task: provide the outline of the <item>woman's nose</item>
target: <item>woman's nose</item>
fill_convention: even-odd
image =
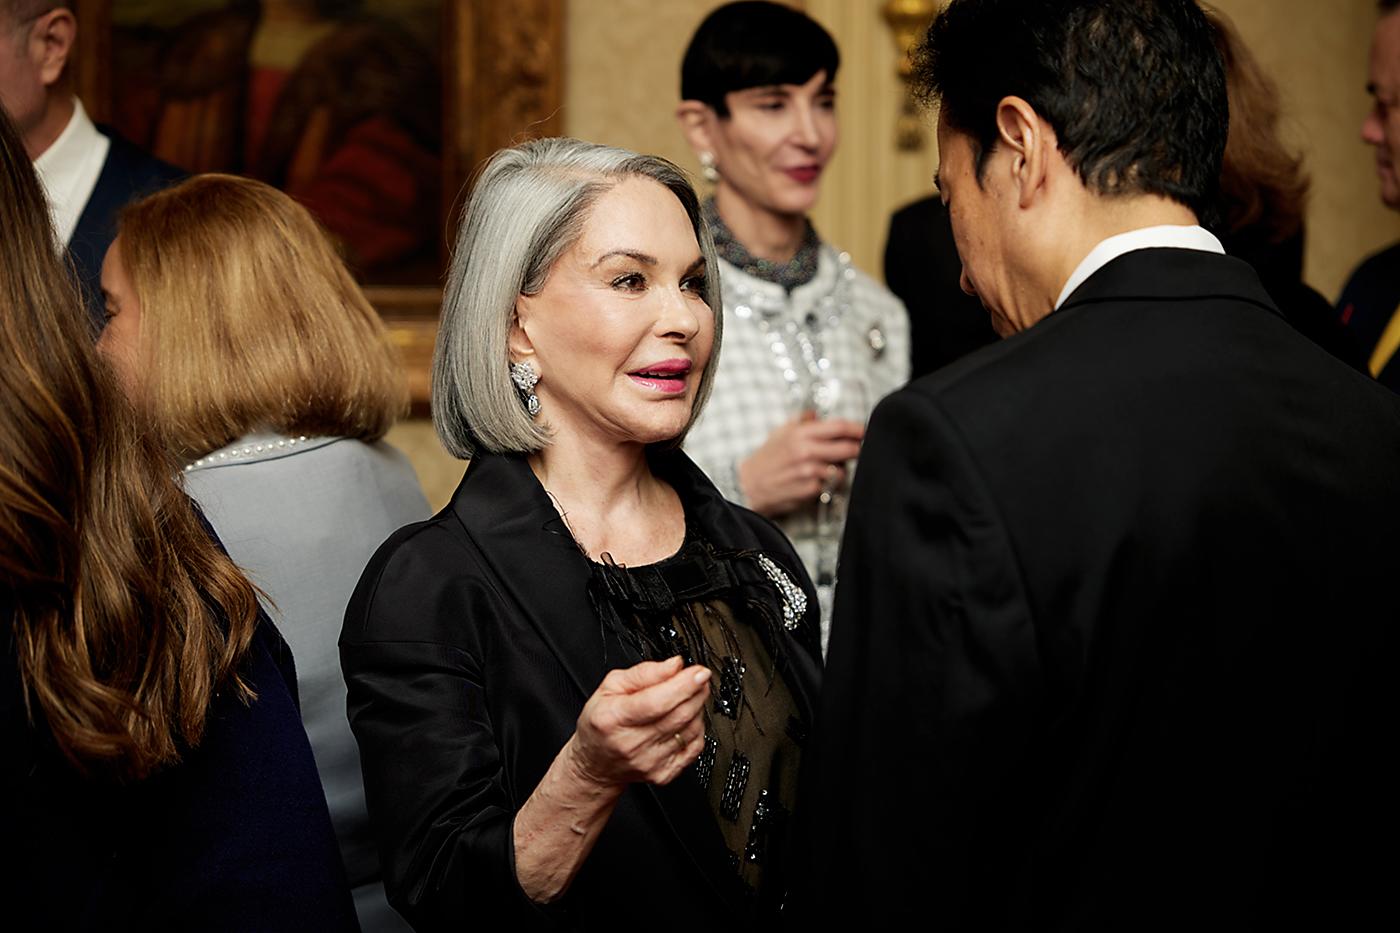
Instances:
[[[810,105],[798,105],[794,109],[796,123],[793,135],[794,141],[808,149],[817,149],[820,144],[820,137],[813,109]]]
[[[659,333],[663,336],[679,337],[688,340],[698,333],[700,326],[699,312],[694,303],[678,288],[667,290],[662,300],[663,305],[658,316],[657,326]]]

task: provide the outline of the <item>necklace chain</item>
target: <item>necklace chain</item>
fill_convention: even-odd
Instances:
[[[790,315],[782,317],[783,306],[766,300],[759,290],[731,284],[732,280],[725,280],[726,304],[732,306],[736,317],[754,323],[767,343],[787,387],[789,407],[798,410],[810,407],[823,417],[829,415],[835,404],[838,387],[826,348],[826,332],[837,327],[850,307],[855,272],[848,252],[838,254],[838,269],[835,283],[829,291],[818,299],[814,308],[800,319]]]

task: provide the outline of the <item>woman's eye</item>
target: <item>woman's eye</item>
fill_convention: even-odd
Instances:
[[[639,291],[645,288],[646,282],[645,277],[639,273],[629,273],[618,277],[612,281],[612,287],[630,291]]]
[[[706,278],[702,274],[688,277],[682,281],[681,285],[684,290],[703,295],[706,290]]]

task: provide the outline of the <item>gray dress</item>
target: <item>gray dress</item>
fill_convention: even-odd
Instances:
[[[294,438],[252,434],[187,466],[184,475],[186,491],[201,507],[234,561],[264,594],[264,605],[294,652],[303,721],[311,743],[364,931],[409,929],[385,901],[374,840],[369,830],[357,747],[346,719],[346,690],[339,666],[337,643],[347,603],[368,560],[386,537],[403,525],[428,518],[429,510],[412,467],[402,454],[383,442],[372,444],[345,438]]]

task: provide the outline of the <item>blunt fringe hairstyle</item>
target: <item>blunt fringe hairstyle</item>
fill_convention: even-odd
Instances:
[[[825,69],[828,81],[834,81],[840,62],[838,48],[827,30],[804,13],[785,5],[764,0],[743,0],[722,6],[710,13],[697,29],[683,57],[681,72],[681,100],[697,100],[710,106],[721,118],[730,115],[725,100],[727,94],[751,88],[783,84],[803,84]]]
[[[253,588],[209,537],[175,480],[176,466],[150,433],[140,430],[112,373],[95,354],[81,300],[57,253],[46,201],[16,129],[0,109],[0,435],[0,597],[32,724],[45,727],[59,751],[83,774],[123,780],[141,778],[175,762],[200,740],[215,690],[232,689],[246,700],[252,695],[237,673],[259,619]]]
[[[1088,189],[1104,196],[1158,194],[1188,206],[1208,225],[1212,223],[1229,118],[1224,70],[1211,27],[1196,0],[954,0],[934,22],[915,54],[914,86],[928,102],[941,105],[941,116],[951,128],[970,136],[980,180],[988,156],[997,144],[996,106],[1007,96],[1023,97],[1054,129],[1060,151]]]
[[[140,346],[143,374],[135,394],[172,451],[186,460],[195,459],[255,430],[376,440],[408,409],[407,392],[394,349],[382,322],[309,212],[283,192],[253,179],[213,174],[194,177],[128,206],[120,217],[118,249],[141,307]]]
[[[509,377],[508,339],[518,296],[539,294],[557,260],[578,240],[597,197],[629,177],[651,178],[674,194],[690,219],[706,268],[705,301],[715,315],[714,350],[703,372],[686,432],[698,417],[709,395],[719,355],[722,324],[717,257],[694,190],[681,168],[662,158],[568,138],[546,138],[498,151],[485,165],[477,181],[462,220],[453,253],[433,362],[432,410],[436,431],[448,453],[468,460],[478,445],[491,452],[535,452],[549,444],[548,430],[528,416]],[[679,445],[686,431],[670,443]]]

